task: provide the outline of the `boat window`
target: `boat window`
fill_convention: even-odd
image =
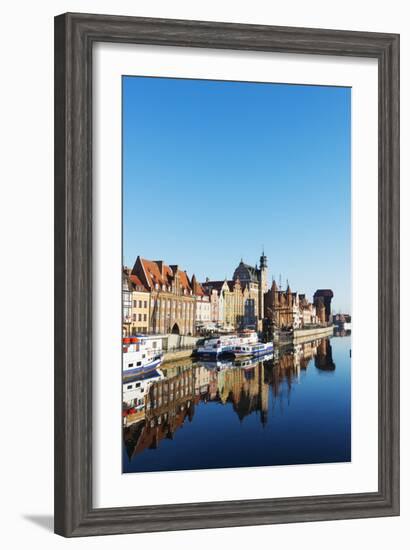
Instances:
[[[132,389],[132,385],[128,385],[127,387],[128,391],[130,389]]]
[[[140,362],[136,362],[138,363],[135,365],[140,366],[141,366],[141,361],[138,361]]]
[[[132,368],[133,367],[133,363],[129,363],[128,366],[128,368]]]

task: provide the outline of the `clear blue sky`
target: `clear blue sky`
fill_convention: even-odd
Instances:
[[[350,139],[351,99],[350,88],[139,77],[123,77],[123,252],[125,265],[132,266],[138,255],[150,259],[162,259],[169,264],[177,264],[201,280],[231,278],[240,258],[252,265],[259,261],[262,245],[268,258],[270,279],[281,274],[284,287],[288,278],[292,291],[305,292],[310,298],[317,288],[330,288],[334,290],[333,310],[350,312],[351,289],[350,270]]]

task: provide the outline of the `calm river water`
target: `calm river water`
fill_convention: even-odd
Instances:
[[[317,463],[344,462],[351,460],[351,429],[350,336],[339,337],[335,336],[300,345],[281,348],[280,352],[261,361],[245,361],[237,365],[231,363],[194,361],[172,363],[147,376],[136,379],[143,389],[144,397],[143,402],[128,419],[128,425],[123,428],[123,473],[135,472]]]

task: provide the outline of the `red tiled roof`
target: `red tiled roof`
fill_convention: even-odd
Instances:
[[[151,289],[157,284],[161,286],[163,285],[170,286],[174,277],[174,273],[170,266],[159,260],[153,261],[141,258],[141,262],[147,277],[148,283]],[[178,276],[181,287],[189,291],[191,288],[189,280],[186,272],[178,270]]]
[[[198,283],[195,291],[194,294],[198,296],[205,296],[206,293],[205,292],[202,286]]]
[[[133,274],[131,274],[129,278],[130,278],[130,281],[133,288],[134,289],[141,291],[146,291],[146,290],[145,286],[141,280],[137,275]]]
[[[143,286],[143,284],[137,275],[131,274],[130,277],[131,282],[135,285],[139,286]]]
[[[180,271],[178,272],[179,276],[179,279],[181,286],[187,290],[190,290],[191,288],[189,280],[186,272],[184,271]]]
[[[195,286],[193,288],[193,293],[197,296],[203,296],[206,294],[204,289],[200,283],[196,282]]]
[[[204,288],[197,280],[195,276],[196,275],[193,275],[191,281],[191,287],[194,295],[201,297],[205,296],[206,293]]]
[[[146,274],[149,286],[152,288],[157,284],[161,285],[164,284],[168,284],[168,281],[166,279],[167,276],[171,271],[169,267],[164,265],[162,267],[162,271],[161,271],[157,262],[144,259],[141,258],[141,262],[143,266],[144,270]],[[169,269],[164,269],[166,267]]]

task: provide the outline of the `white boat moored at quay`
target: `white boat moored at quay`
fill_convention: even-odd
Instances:
[[[252,331],[244,331],[237,334],[221,335],[217,337],[213,337],[205,340],[202,346],[201,346],[196,349],[196,353],[199,357],[203,357],[215,359],[225,354],[229,354],[235,346],[256,343],[258,338],[256,332]]]
[[[126,378],[140,373],[152,371],[160,365],[162,361],[162,339],[157,337],[139,335],[126,338],[123,338],[123,377]]]

